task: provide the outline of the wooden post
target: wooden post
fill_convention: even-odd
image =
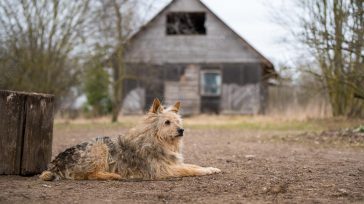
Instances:
[[[24,127],[24,109],[25,95],[17,94],[10,92],[0,91],[0,174],[19,174],[20,170],[22,151],[23,125]]]
[[[54,96],[45,94],[27,93],[22,92],[4,91],[0,90],[0,174],[9,174],[32,175],[40,173],[45,169],[51,158],[52,146],[53,118]]]

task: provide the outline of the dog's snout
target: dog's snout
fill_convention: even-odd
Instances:
[[[180,136],[181,135],[182,136],[184,132],[184,129],[182,128],[178,128],[177,130]]]

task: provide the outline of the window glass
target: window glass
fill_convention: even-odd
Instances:
[[[206,71],[202,73],[202,81],[201,85],[202,85],[201,89],[202,91],[202,95],[215,96],[217,96],[221,94],[221,76],[220,72],[215,72],[217,71],[212,72]]]

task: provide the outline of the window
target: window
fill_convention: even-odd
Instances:
[[[167,14],[166,25],[166,31],[167,35],[205,35],[206,33],[205,22],[206,18],[206,14],[203,12],[173,12]]]
[[[201,71],[201,95],[206,96],[219,96],[221,93],[221,81],[222,83],[221,73],[220,71],[210,70],[206,71]]]

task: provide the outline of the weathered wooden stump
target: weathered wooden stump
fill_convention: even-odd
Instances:
[[[28,176],[29,175],[34,175],[42,172],[46,167],[51,158],[52,148],[53,122],[54,114],[53,115],[54,101],[54,96],[45,94],[30,93],[7,91],[0,90],[0,175],[3,174],[9,175],[11,174]]]

